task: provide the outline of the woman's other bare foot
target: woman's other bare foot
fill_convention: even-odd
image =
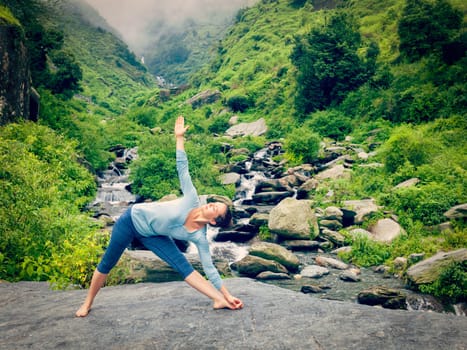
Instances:
[[[89,313],[91,309],[86,305],[84,304],[76,311],[75,316],[78,317],[86,317]]]

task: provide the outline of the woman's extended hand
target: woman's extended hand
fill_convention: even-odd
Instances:
[[[184,121],[184,117],[183,116],[179,116],[176,120],[174,130],[175,137],[183,137],[189,126],[187,126],[185,127]]]
[[[243,302],[239,299],[229,294],[230,295],[224,295],[224,297],[231,307],[231,308],[235,309],[239,309],[243,308]]]

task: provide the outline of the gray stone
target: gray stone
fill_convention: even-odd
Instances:
[[[350,177],[350,173],[341,163],[319,173],[315,176],[316,179],[321,180],[332,179],[332,180],[344,178],[348,178]]]
[[[421,181],[417,178],[412,178],[400,183],[393,188],[396,189],[412,187],[419,183]]]
[[[291,279],[291,278],[288,274],[284,273],[276,273],[268,271],[263,271],[265,272],[262,272],[256,276],[256,279],[261,280],[276,280]]]
[[[380,305],[385,308],[394,309],[406,309],[406,295],[400,291],[385,287],[377,286],[365,290],[360,292],[357,298],[359,303],[367,305]]]
[[[241,179],[240,175],[237,173],[230,172],[222,175],[222,180],[221,180],[223,185],[227,185],[232,184],[238,185],[240,183],[240,179]]]
[[[401,235],[406,233],[399,224],[391,219],[384,219],[378,220],[376,224],[370,228],[371,238],[377,241],[389,243]]]
[[[318,265],[326,267],[331,267],[337,269],[345,270],[345,269],[349,268],[349,265],[339,260],[332,258],[320,255],[315,258],[315,261]]]
[[[347,282],[357,282],[361,281],[361,278],[355,273],[351,271],[343,271],[339,276],[340,279]]]
[[[329,274],[329,270],[326,268],[321,266],[315,265],[309,265],[304,267],[300,273],[301,277],[315,278],[319,278],[325,275]]]
[[[249,251],[250,255],[258,256],[267,259],[276,261],[287,268],[288,270],[293,272],[297,271],[299,266],[300,262],[297,256],[285,248],[279,245],[274,243],[264,242],[258,242],[251,245]]]
[[[316,217],[311,208],[311,202],[308,200],[298,200],[291,198],[287,198],[282,201],[270,211],[268,226],[271,231],[283,237],[290,239],[313,239],[319,234],[319,230]]]
[[[345,237],[340,233],[332,230],[324,229],[323,229],[320,234],[320,237],[322,237],[338,245],[343,245],[345,242]]]
[[[454,251],[448,252],[440,252],[431,257],[420,262],[410,267],[407,271],[407,276],[410,281],[415,284],[419,284],[432,283],[438,278],[440,273],[443,268],[447,267],[450,263],[455,262],[462,262],[467,260],[467,248],[463,248]]]
[[[334,349],[354,349],[365,350],[384,349],[427,350],[450,349],[465,349],[467,336],[467,318],[453,315],[429,312],[413,312],[369,307],[364,305],[322,299],[245,278],[225,279],[226,285],[232,294],[242,299],[245,305],[244,309],[235,311],[225,310],[213,310],[211,301],[182,282],[174,282],[159,284],[146,283],[103,288],[98,296],[90,313],[87,318],[75,318],[74,313],[85,298],[87,290],[51,291],[45,282],[0,283],[0,350],[28,349],[36,350],[51,349],[135,349],[222,349],[226,350],[249,349],[304,349],[311,350]]]
[[[259,274],[264,271],[268,271],[278,273],[288,273],[287,269],[282,265],[275,261],[251,255],[248,255],[242,259],[231,264],[231,268],[237,271],[242,275],[250,277],[255,277]]]
[[[378,207],[373,199],[365,199],[361,200],[350,200],[344,201],[344,209],[355,212],[355,216],[354,220],[355,224],[360,224],[370,215],[377,212],[379,208]]]
[[[250,123],[240,123],[233,126],[228,129],[225,133],[228,136],[232,137],[249,136],[249,135],[254,136],[258,136],[262,135],[267,132],[267,128],[266,123],[264,118],[260,118],[260,119],[254,122]]]
[[[198,108],[206,104],[210,104],[215,102],[221,98],[221,93],[217,90],[206,90],[204,91],[199,93],[187,100],[186,103],[192,106],[193,110],[194,109]]]
[[[459,205],[453,207],[443,214],[445,216],[450,219],[456,219],[463,218],[467,217],[467,203]]]

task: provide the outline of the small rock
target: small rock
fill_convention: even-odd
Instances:
[[[315,265],[309,265],[302,269],[301,274],[302,277],[315,278],[319,278],[325,275],[329,274],[329,270],[327,268]]]
[[[349,271],[345,271],[339,275],[339,278],[344,281],[349,282],[357,282],[361,281],[361,278],[359,276],[352,272],[348,270]]]

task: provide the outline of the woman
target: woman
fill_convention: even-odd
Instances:
[[[105,282],[108,274],[115,265],[125,249],[135,237],[147,248],[153,252],[179,272],[190,286],[212,299],[214,309],[226,308],[233,309],[240,309],[244,306],[241,300],[231,295],[223,284],[218,272],[213,265],[206,236],[206,224],[227,226],[232,218],[226,204],[218,202],[200,205],[199,197],[189,175],[187,158],[184,148],[184,135],[188,128],[184,123],[184,119],[181,115],[176,121],[174,131],[176,142],[176,150],[177,170],[183,195],[183,197],[167,202],[157,202],[137,204],[131,207],[118,219],[113,228],[110,243],[102,259],[95,270],[87,296],[84,302],[76,312],[76,316],[83,317],[88,315],[95,297]],[[210,283],[194,269],[177,247],[172,238],[191,241],[197,246],[203,269],[209,279]]]

